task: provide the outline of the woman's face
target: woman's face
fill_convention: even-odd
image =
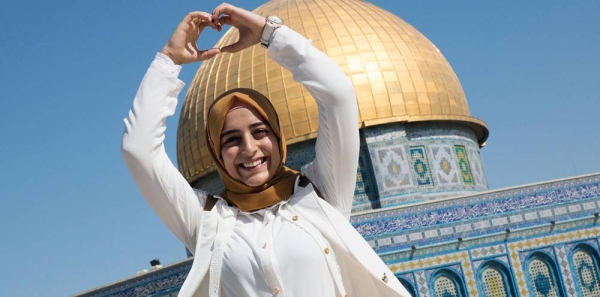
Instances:
[[[263,120],[256,110],[242,103],[241,107],[237,107],[229,111],[226,117],[220,138],[221,148],[221,156],[227,172],[233,178],[249,186],[254,187],[263,185],[274,176],[281,161],[277,136],[272,131],[267,122]]]

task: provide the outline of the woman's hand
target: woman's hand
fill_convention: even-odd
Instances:
[[[239,33],[239,40],[232,44],[226,46],[220,49],[221,52],[228,52],[232,53],[237,52],[254,45],[260,42],[261,36],[266,22],[266,18],[254,13],[232,5],[230,4],[224,3],[215,8],[212,15],[212,19],[218,27],[219,26],[225,24],[230,25],[238,29]]]
[[[222,51],[215,49],[202,50],[198,49],[197,44],[198,39],[203,30],[208,26],[219,31],[221,30],[221,25],[216,22],[212,22],[213,18],[209,13],[196,11],[188,13],[175,30],[167,43],[160,52],[169,57],[177,65],[201,61],[211,58]]]

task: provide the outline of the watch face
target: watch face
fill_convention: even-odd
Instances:
[[[280,18],[276,16],[269,16],[268,15],[267,20],[275,24],[283,24],[283,20]]]

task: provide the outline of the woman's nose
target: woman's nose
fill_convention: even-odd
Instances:
[[[255,141],[254,137],[250,137],[246,136],[247,137],[243,137],[241,152],[244,154],[251,155],[253,155],[257,150],[256,139]]]

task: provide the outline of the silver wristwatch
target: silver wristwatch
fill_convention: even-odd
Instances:
[[[260,43],[262,47],[267,48],[269,48],[268,47],[270,43],[271,37],[277,28],[281,27],[283,24],[283,20],[280,18],[276,16],[268,16],[266,19],[265,25],[261,36],[261,41]]]

